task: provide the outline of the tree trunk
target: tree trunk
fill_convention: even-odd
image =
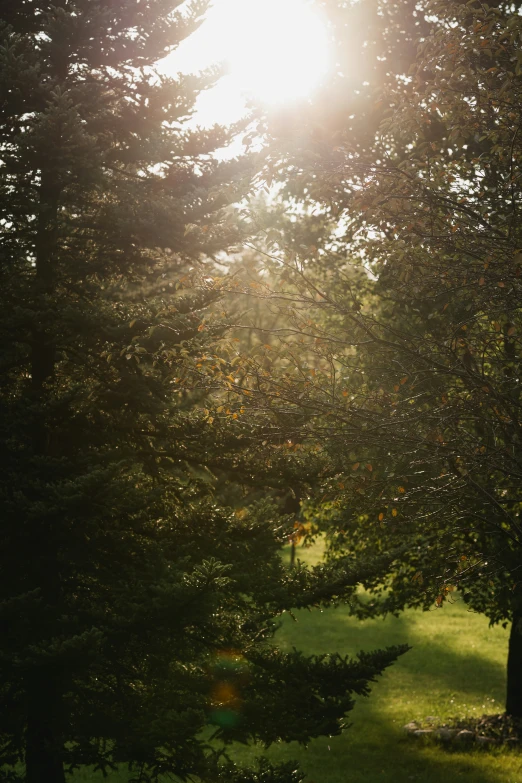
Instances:
[[[295,566],[296,546],[295,542],[293,539],[291,542],[290,563],[290,568],[294,568]]]
[[[506,712],[511,716],[522,719],[522,606],[516,606],[513,611],[513,619],[509,642],[507,670],[507,685]]]
[[[26,783],[66,783],[63,762],[64,740],[62,686],[55,670],[46,670],[45,666],[37,666],[26,682],[27,704],[25,746]],[[58,213],[60,186],[52,173],[43,168],[41,174],[40,198],[35,252],[36,256],[36,281],[35,292],[45,306],[47,297],[53,293],[55,273],[53,264],[57,241]],[[60,579],[55,554],[55,544],[48,525],[39,521],[33,535],[33,542],[41,554],[32,572],[35,587],[39,589],[46,606],[56,607],[60,599]],[[44,406],[47,384],[53,377],[55,361],[55,351],[54,338],[38,325],[33,331],[31,365],[32,385],[35,400]],[[45,416],[42,410],[37,410],[32,426],[32,435],[35,454],[44,458],[48,450],[48,434]]]
[[[27,719],[25,760],[26,768],[26,783],[65,783],[65,776],[63,764],[62,699],[56,683],[51,679],[44,681],[45,674],[43,669],[41,684],[33,684],[29,686]]]

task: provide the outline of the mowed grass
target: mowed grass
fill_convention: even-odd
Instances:
[[[410,610],[398,617],[361,621],[351,618],[344,607],[312,612],[302,611],[296,613],[296,621],[285,615],[278,636],[279,644],[286,649],[294,647],[308,653],[337,652],[344,655],[406,642],[413,648],[392,665],[373,687],[369,698],[359,700],[348,718],[353,725],[340,736],[314,740],[306,750],[295,744],[277,747],[270,752],[270,757],[277,760],[296,759],[307,774],[307,783],[452,783],[457,780],[475,783],[522,783],[522,752],[499,748],[487,751],[476,749],[450,750],[434,744],[412,740],[403,733],[402,727],[411,720],[422,720],[429,716],[445,719],[503,711],[505,692],[505,669],[509,629],[498,627],[490,628],[485,617],[468,611],[461,600],[454,603],[429,612]],[[299,548],[299,557],[306,562],[316,562],[318,551]],[[244,762],[249,754],[241,750],[236,756]]]
[[[305,749],[296,744],[275,746],[267,754],[274,760],[297,759],[306,774],[307,783],[448,783],[463,781],[471,783],[522,783],[522,752],[511,749],[495,748],[491,750],[469,749],[455,750],[407,738],[402,730],[403,724],[431,716],[444,719],[503,711],[508,630],[498,627],[490,628],[485,617],[468,611],[460,600],[452,605],[428,612],[408,610],[399,617],[361,621],[351,618],[344,607],[312,612],[296,612],[296,622],[287,614],[283,618],[277,641],[285,650],[294,647],[308,653],[338,652],[344,655],[406,642],[413,648],[398,660],[373,687],[369,699],[360,698],[349,717],[352,726],[340,736],[315,740]],[[234,748],[233,757],[247,763],[263,753],[263,748]],[[299,558],[313,564],[320,556],[320,546],[310,549],[298,548]],[[74,776],[74,783],[93,783],[103,778],[85,770]],[[124,772],[106,779],[112,783],[127,781],[128,776]]]

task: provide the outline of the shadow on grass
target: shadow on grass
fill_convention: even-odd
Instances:
[[[280,634],[287,646],[294,646],[307,653],[331,651],[353,655],[362,650],[366,651],[404,643],[409,644],[412,649],[398,660],[390,669],[391,676],[397,677],[399,681],[406,679],[415,684],[415,689],[430,689],[435,683],[438,690],[455,691],[465,695],[482,697],[487,692],[503,692],[505,678],[505,667],[478,649],[468,649],[464,652],[454,648],[443,638],[437,642],[417,628],[412,620],[413,613],[362,622],[350,616],[345,608],[339,607],[317,615],[302,612],[297,614],[297,623],[286,620]],[[336,618],[332,622],[332,611]],[[463,623],[467,612],[463,612]]]
[[[307,751],[294,746],[277,748],[273,753],[276,759],[298,759],[307,773],[307,783],[409,783],[452,783],[457,780],[472,783],[522,783],[522,758],[519,752],[502,748],[487,749],[455,747],[450,750],[433,742],[416,741],[406,737],[401,728],[404,723],[431,715],[466,715],[485,707],[484,712],[497,711],[504,692],[505,682],[504,654],[507,649],[507,634],[489,632],[485,618],[469,614],[462,604],[443,612],[425,613],[409,610],[399,616],[361,622],[350,616],[347,609],[342,607],[314,613],[296,612],[297,623],[286,617],[276,640],[287,648],[294,646],[306,653],[336,652],[353,655],[362,650],[366,651],[406,642],[413,648],[400,658],[374,685],[369,699],[359,699],[347,719],[353,724],[342,736],[315,740]],[[496,696],[496,704],[487,704],[487,694]]]
[[[278,746],[269,750],[267,755],[274,761],[296,760],[306,774],[306,783],[407,783],[412,780],[421,783],[452,783],[456,781],[467,781],[471,783],[515,783],[519,778],[505,776],[512,772],[515,776],[520,770],[521,756],[512,751],[471,749],[443,752],[436,743],[414,742],[384,720],[374,716],[372,724],[364,729],[349,728],[342,736],[316,739],[307,750],[294,743],[287,746]],[[257,753],[252,749],[236,748],[231,755],[237,763],[248,763]]]
[[[307,750],[295,745],[276,745],[268,754],[274,761],[297,759],[307,774],[307,783],[485,783],[522,783],[522,756],[519,752],[505,749],[447,748],[432,742],[415,741],[405,736],[400,727],[409,720],[442,713],[464,716],[466,704],[449,702],[454,692],[459,695],[459,702],[474,702],[477,710],[485,694],[493,694],[499,701],[503,696],[505,676],[503,656],[507,635],[489,636],[486,619],[469,614],[462,605],[429,614],[409,610],[399,616],[361,622],[350,616],[346,608],[330,609],[323,612],[296,612],[297,623],[285,616],[275,642],[287,649],[294,646],[307,654],[330,652],[353,655],[362,650],[370,650],[407,642],[413,648],[398,660],[374,686],[369,700],[359,698],[348,719],[353,725],[341,736],[315,739]],[[262,748],[236,747],[231,755],[240,763],[250,764],[256,756],[264,754]],[[123,772],[121,777],[110,778],[110,783],[122,783],[126,778]],[[96,780],[85,777],[74,781],[80,783]],[[495,712],[496,708],[491,706],[483,711]]]
[[[400,783],[411,780],[426,783],[452,783],[456,780],[467,780],[474,783],[500,783],[506,781],[505,772],[498,769],[499,750],[489,753],[479,750],[467,750],[448,753],[442,751],[439,746],[420,742],[414,743],[392,731],[386,723],[376,720],[372,727],[371,736],[366,736],[364,732],[349,730],[341,742],[318,740],[310,750],[299,753],[299,760],[307,775],[307,780],[319,783]],[[518,761],[513,757],[515,767]]]

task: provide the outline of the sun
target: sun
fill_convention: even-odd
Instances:
[[[285,102],[301,98],[312,91],[328,67],[328,45],[326,29],[318,13],[311,4],[300,0],[227,0],[234,19],[234,30],[227,59],[233,76],[241,89],[258,99],[271,104]]]
[[[321,13],[311,0],[215,0],[205,20],[197,32],[181,44],[178,50],[162,62],[162,70],[171,73],[197,71],[218,62],[226,62],[228,74],[217,87],[202,96],[201,107],[206,115],[214,115],[214,122],[231,121],[244,110],[245,100],[250,98],[271,106],[282,105],[301,100],[314,91],[330,67],[330,51],[327,28]]]

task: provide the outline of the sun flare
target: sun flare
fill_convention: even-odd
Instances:
[[[226,62],[228,74],[215,89],[203,96],[201,102],[205,114],[215,115],[213,122],[229,121],[240,112],[239,107],[244,111],[245,99],[252,98],[270,105],[286,104],[304,98],[314,90],[329,68],[329,45],[326,25],[320,13],[310,0],[215,0],[205,20],[197,32],[184,42],[175,53],[164,61],[162,69],[171,73],[178,71],[188,72],[202,69],[218,62]]]
[[[311,5],[301,0],[263,0],[259,2],[240,0],[228,0],[234,19],[235,34],[232,38],[227,59],[233,76],[244,91],[265,102],[278,103],[302,97],[311,91],[325,72],[328,64],[328,51],[326,31],[318,14]]]

